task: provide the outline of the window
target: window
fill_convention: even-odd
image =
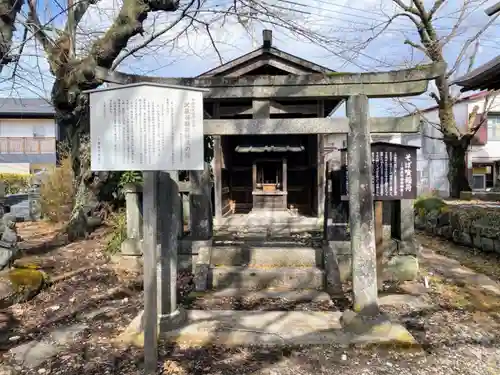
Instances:
[[[500,113],[490,114],[492,113],[488,114],[487,125],[488,129],[488,140],[496,141],[500,141]]]
[[[473,172],[473,186],[475,183],[475,177],[477,177],[478,183],[481,176],[484,177],[484,187],[477,187],[479,188],[474,187],[474,189],[479,189],[492,188],[494,185],[494,164],[486,163],[473,163],[472,174]]]
[[[36,137],[43,137],[46,135],[45,132],[45,127],[42,125],[33,125],[33,136]]]
[[[473,175],[472,180],[472,188],[475,190],[484,190],[486,187],[485,175]]]

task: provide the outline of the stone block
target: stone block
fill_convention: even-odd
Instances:
[[[195,291],[204,291],[208,290],[209,286],[208,284],[209,282],[209,274],[210,268],[209,264],[196,264],[195,266],[194,277]]]
[[[264,269],[260,268],[232,267],[218,267],[210,269],[209,276],[212,288],[239,288],[249,290],[255,290],[269,288],[296,289],[315,289],[320,290],[324,288],[324,282],[325,276],[324,271],[316,268],[291,268],[285,267]]]
[[[0,270],[8,266],[13,260],[17,252],[17,250],[15,247],[7,248],[0,246]]]
[[[384,268],[384,280],[399,281],[410,281],[414,280],[418,277],[419,271],[419,265],[418,258],[414,256],[410,255],[397,255],[390,259],[386,264]]]
[[[482,237],[481,238],[481,249],[486,252],[494,252],[495,250],[494,244],[494,240],[490,238]]]
[[[443,212],[445,213],[441,213],[437,219],[437,227],[441,227],[450,225],[451,217],[451,213],[449,212]]]
[[[474,235],[472,239],[473,239],[473,243],[472,243],[475,248],[480,249],[482,248],[481,236],[479,234],[475,234],[477,235]]]
[[[121,245],[121,254],[125,256],[141,256],[142,254],[142,240],[140,240],[133,238],[127,238]]]
[[[495,252],[500,254],[500,240],[493,240],[494,244],[494,250]]]
[[[163,314],[159,316],[159,333],[168,332],[177,329],[185,324],[188,320],[186,311],[180,307],[173,312],[169,314]]]
[[[463,232],[459,230],[454,230],[453,235],[454,241],[458,243],[459,244],[467,246],[473,246],[473,241],[471,236],[467,233]]]
[[[129,256],[119,254],[111,256],[111,262],[114,266],[116,268],[120,270],[124,270],[136,272],[140,272],[143,267],[143,260],[142,256]]]
[[[326,290],[328,294],[333,295],[337,294],[342,293],[342,282],[337,254],[333,250],[332,248],[325,244],[323,251],[324,257],[324,266],[326,282]]]
[[[397,251],[398,255],[407,255],[418,256],[419,253],[420,255],[421,250],[421,246],[419,242],[414,238],[404,241],[397,241]]]

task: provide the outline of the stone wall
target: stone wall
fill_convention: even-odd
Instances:
[[[416,229],[422,230],[430,234],[442,237],[461,245],[472,247],[488,252],[496,252],[500,253],[500,208],[491,207],[487,207],[479,205],[449,205],[442,201],[439,203],[439,198],[429,198],[427,203],[418,202],[415,209],[415,225]]]
[[[463,200],[477,200],[489,202],[496,202],[500,201],[500,192],[496,191],[488,191],[490,192],[482,191],[465,191],[460,193],[460,199]]]

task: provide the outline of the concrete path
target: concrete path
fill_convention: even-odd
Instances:
[[[471,269],[460,264],[459,261],[438,254],[431,249],[425,246],[423,246],[420,260],[423,267],[435,273],[462,283],[468,285],[480,288],[500,296],[500,283],[483,274],[478,273]]]

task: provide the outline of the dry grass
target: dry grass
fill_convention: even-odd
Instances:
[[[73,206],[74,188],[74,183],[71,159],[68,157],[64,157],[60,166],[54,168],[48,171],[47,176],[43,179],[40,190],[40,202],[43,216],[53,222],[64,222],[69,220]]]

